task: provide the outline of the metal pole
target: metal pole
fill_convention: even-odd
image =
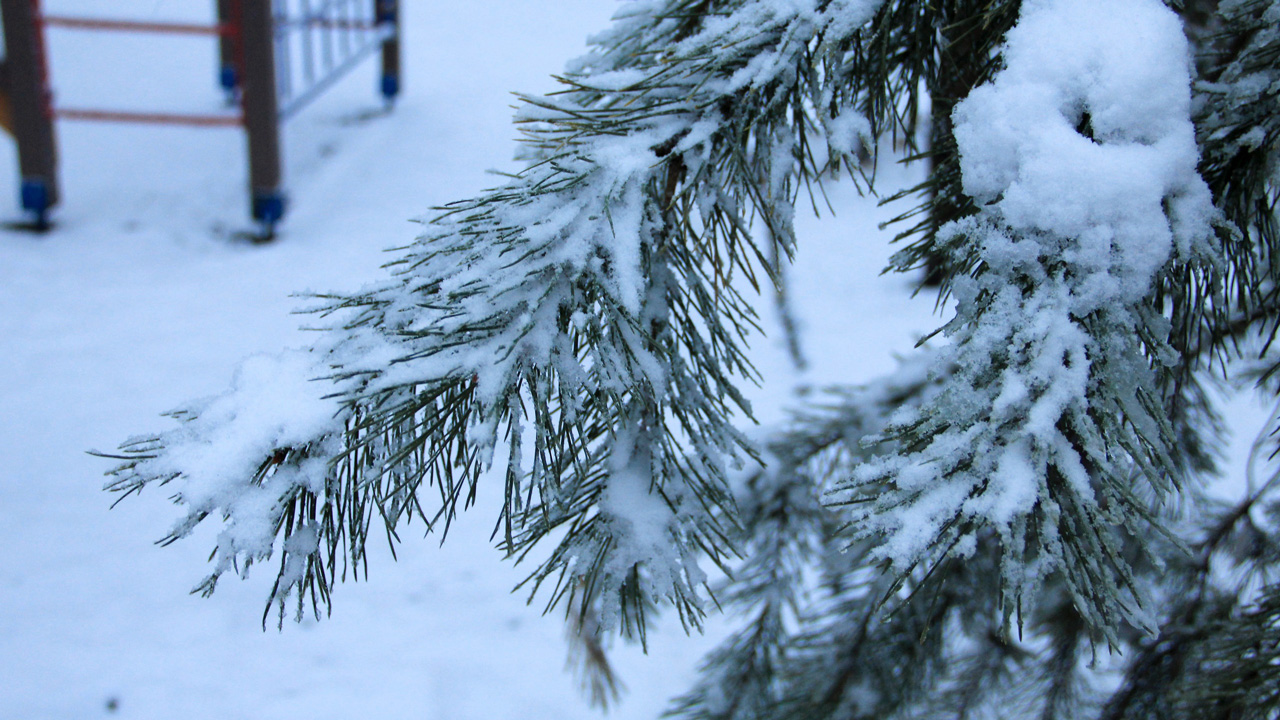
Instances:
[[[222,32],[219,38],[219,85],[226,93],[229,101],[234,100],[239,82],[236,59],[238,38],[232,35],[229,31],[239,33],[240,18],[235,17],[232,6],[234,0],[217,0],[217,20]]]
[[[393,29],[392,34],[383,42],[381,57],[381,75],[380,92],[389,106],[400,93],[402,84],[400,54],[400,17],[398,0],[374,0],[375,10],[375,24],[380,27],[389,24]]]
[[[9,98],[14,137],[17,145],[21,179],[21,201],[23,209],[34,212],[36,229],[45,229],[48,225],[48,210],[58,203],[57,157],[49,91],[46,84],[46,61],[44,53],[43,32],[38,22],[39,7],[36,0],[0,0],[0,16],[2,20],[6,55],[4,63],[4,91]]]
[[[268,238],[285,212],[285,199],[281,185],[281,161],[273,18],[271,0],[238,0],[242,5],[243,72],[242,87],[243,112],[248,144],[251,216],[263,225]]]

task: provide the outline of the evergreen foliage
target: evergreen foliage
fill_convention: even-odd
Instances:
[[[745,625],[705,660],[700,679],[670,709],[679,718],[1280,718],[1280,499],[1274,474],[1232,507],[1204,493],[1224,438],[1209,386],[1226,378],[1280,401],[1277,205],[1280,130],[1280,1],[1111,0],[633,0],[563,77],[561,93],[525,99],[518,118],[527,168],[497,189],[441,210],[392,266],[390,279],[354,294],[316,297],[326,338],[307,350],[245,364],[228,394],[175,411],[178,428],[124,443],[108,489],[126,494],[168,483],[188,512],[166,538],[177,541],[206,519],[222,522],[211,575],[198,589],[211,593],[220,576],[275,557],[280,567],[268,609],[327,605],[335,582],[363,569],[370,530],[394,541],[414,521],[440,533],[498,472],[506,483],[495,535],[507,556],[540,558],[527,589],[574,619],[594,696],[603,703],[618,691],[599,642],[611,630],[643,639],[651,611],[670,605],[693,628],[705,613],[708,560],[728,573],[716,600],[740,613]],[[782,265],[803,244],[792,228],[797,202],[820,202],[823,183],[846,179],[869,188],[877,151],[889,137],[931,170],[897,227],[896,272],[930,268],[954,314],[892,377],[829,392],[760,445],[738,430],[751,412],[738,387],[758,379],[744,350],[757,325],[752,290],[784,291]],[[1275,417],[1256,442],[1251,468],[1274,464],[1280,425]]]

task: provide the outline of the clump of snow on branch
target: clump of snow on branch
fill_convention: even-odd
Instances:
[[[340,402],[320,395],[315,379],[321,373],[310,351],[296,351],[273,356],[259,355],[247,359],[237,368],[230,390],[171,412],[181,425],[159,436],[133,439],[124,447],[139,454],[113,484],[122,492],[141,489],[140,478],[155,478],[164,484],[173,480],[174,500],[186,508],[186,514],[170,531],[167,542],[185,537],[206,517],[224,517],[224,527],[217,537],[212,575],[204,582],[210,587],[217,577],[235,568],[245,574],[253,563],[270,557],[288,502],[300,492],[323,495],[331,469],[327,457],[341,449],[340,437],[345,414]],[[277,593],[285,593],[302,579],[302,560],[316,551],[315,529],[300,525],[284,544],[287,566]]]
[[[1004,69],[958,105],[953,116],[965,191],[981,207],[977,214],[944,227],[939,236],[957,266],[974,268],[972,274],[952,281],[957,316],[944,328],[951,341],[941,358],[955,370],[936,399],[900,418],[887,432],[902,448],[861,467],[847,487],[862,535],[882,537],[877,553],[901,572],[951,553],[968,554],[993,531],[1004,549],[1002,581],[1013,597],[1030,597],[1046,576],[1061,572],[1085,618],[1101,627],[1118,617],[1141,622],[1140,611],[1123,598],[1126,568],[1114,529],[1146,516],[1138,485],[1167,490],[1177,468],[1152,369],[1172,356],[1163,339],[1144,329],[1168,325],[1147,303],[1159,273],[1173,264],[1210,261],[1213,209],[1208,189],[1196,172],[1198,155],[1190,113],[1188,50],[1178,17],[1156,0],[1028,0],[1006,43]],[[1106,557],[1102,569],[1076,567],[1077,558]]]

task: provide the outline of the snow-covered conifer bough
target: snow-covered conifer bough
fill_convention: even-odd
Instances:
[[[1003,70],[957,105],[954,119],[965,193],[979,205],[979,212],[941,228],[940,240],[953,262],[976,270],[951,282],[957,315],[942,329],[950,341],[937,359],[955,368],[939,394],[924,405],[896,417],[886,433],[899,447],[865,463],[840,487],[855,504],[851,521],[857,533],[885,537],[873,553],[900,568],[933,564],[946,554],[970,555],[985,532],[994,530],[1002,549],[1000,571],[1010,613],[1050,575],[1060,575],[1090,626],[1112,629],[1120,619],[1153,629],[1156,621],[1143,615],[1120,540],[1108,528],[1129,526],[1143,534],[1153,521],[1147,492],[1169,494],[1180,476],[1173,432],[1160,399],[1151,363],[1179,363],[1166,339],[1143,331],[1160,323],[1150,302],[1159,274],[1218,263],[1213,227],[1216,215],[1208,188],[1196,171],[1199,157],[1192,121],[1189,54],[1180,19],[1156,0],[1111,3],[1088,0],[1023,1],[1020,20],[1007,36]]]
[[[1183,19],[1158,0],[634,0],[564,74],[562,93],[525,99],[517,117],[526,168],[499,188],[441,209],[380,282],[354,294],[316,296],[313,309],[329,329],[312,348],[246,361],[226,394],[176,410],[177,428],[126,442],[108,489],[126,494],[166,483],[187,512],[168,535],[178,540],[207,518],[222,524],[207,592],[223,573],[276,556],[281,570],[268,606],[328,602],[334,581],[362,563],[369,527],[421,520],[440,531],[503,470],[500,549],[519,560],[554,533],[527,583],[596,628],[643,636],[648,609],[668,604],[695,627],[705,611],[703,560],[731,570],[724,601],[750,609],[750,624],[708,659],[701,681],[675,708],[688,717],[866,717],[998,701],[1034,686],[1053,690],[1043,712],[1075,700],[1082,645],[1133,646],[1171,621],[1152,601],[1173,586],[1149,579],[1189,555],[1169,502],[1194,492],[1188,477],[1209,467],[1215,414],[1198,381],[1201,366],[1274,316],[1268,264],[1275,220],[1256,200],[1275,196],[1271,175],[1248,187],[1221,180],[1242,157],[1274,174],[1277,134],[1273,116],[1246,118],[1230,103],[1245,95],[1274,103],[1276,33],[1258,18],[1280,18],[1271,0],[1226,0],[1222,22],[1250,38],[1211,60],[1216,82],[1197,85]],[[741,434],[751,411],[738,386],[758,380],[744,349],[758,322],[747,292],[782,282],[780,265],[798,246],[792,221],[800,192],[842,175],[870,183],[858,154],[893,134],[915,147],[923,89],[960,86],[965,95],[933,139],[931,179],[914,191],[926,216],[891,269],[912,270],[928,256],[939,261],[954,316],[893,376],[832,395],[761,446]],[[1006,671],[1054,648],[1026,679]]]
[[[518,116],[528,167],[506,185],[443,209],[392,267],[392,279],[352,295],[323,297],[314,311],[330,320],[326,338],[309,349],[247,362],[227,394],[174,411],[180,428],[127,441],[109,489],[133,493],[152,483],[169,484],[188,514],[169,532],[177,540],[210,516],[223,523],[213,572],[200,587],[209,592],[223,572],[282,554],[274,601],[327,599],[336,572],[360,562],[370,521],[397,525],[415,516],[443,527],[471,497],[500,444],[507,453],[501,548],[517,558],[557,527],[568,531],[531,580],[535,587],[554,575],[553,604],[565,596],[609,627],[642,632],[646,604],[672,604],[694,625],[702,615],[700,555],[721,562],[733,517],[725,473],[754,453],[731,418],[750,412],[736,385],[756,378],[742,348],[757,321],[733,279],[770,282],[774,270],[750,228],[753,214],[767,227],[768,240],[790,254],[797,186],[842,162],[857,167],[852,151],[869,129],[834,80],[795,72],[807,55],[855,34],[877,9],[874,1],[825,2],[730,2],[728,12],[675,12],[689,2],[628,2],[611,30],[593,40],[597,50],[569,66],[564,94],[529,98]],[[428,486],[440,493],[434,506],[418,493]],[[533,445],[531,466],[521,464],[525,445]]]

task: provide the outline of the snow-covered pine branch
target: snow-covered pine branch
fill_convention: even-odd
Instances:
[[[741,349],[755,317],[732,278],[769,276],[773,269],[749,228],[755,216],[788,254],[794,244],[791,221],[798,186],[843,163],[899,110],[884,100],[901,77],[871,73],[857,41],[902,8],[866,2],[756,2],[708,7],[692,2],[636,2],[565,77],[565,93],[529,100],[520,114],[529,166],[507,185],[444,210],[392,266],[393,280],[353,295],[328,297],[318,311],[334,319],[325,342],[274,364],[281,374],[213,401],[220,413],[188,408],[181,429],[125,446],[134,457],[117,469],[113,489],[131,491],[153,482],[174,482],[190,513],[171,533],[179,538],[210,514],[225,517],[214,575],[269,555],[278,534],[288,539],[276,598],[317,587],[324,596],[341,560],[360,561],[371,521],[445,523],[473,496],[498,446],[507,445],[503,546],[521,558],[554,527],[568,530],[531,582],[556,578],[553,603],[566,594],[630,628],[641,628],[645,603],[669,599],[697,621],[698,552],[718,559],[727,549],[725,469],[752,451],[734,428],[734,414],[750,412],[735,386],[754,375]],[[1005,52],[1007,69],[958,107],[957,129],[966,189],[984,208],[942,232],[956,267],[974,267],[973,279],[951,281],[959,307],[945,361],[958,371],[935,400],[889,430],[902,449],[861,467],[850,485],[858,535],[886,538],[879,552],[902,571],[970,547],[982,527],[996,527],[1006,547],[1003,583],[1017,598],[1050,574],[1064,571],[1091,624],[1104,629],[1137,614],[1125,601],[1126,567],[1110,528],[1149,514],[1131,483],[1136,472],[1162,492],[1178,468],[1153,369],[1170,355],[1149,302],[1156,276],[1210,259],[1208,193],[1197,177],[1186,67],[1170,59],[1186,51],[1175,19],[1153,2],[1129,2],[1125,11],[1150,28],[1146,56],[1127,66],[1093,4],[1028,3]],[[299,434],[288,404],[249,414],[260,386],[308,388],[331,417]],[[1080,577],[1073,559],[1095,552],[1108,560]],[[418,494],[423,482],[438,488],[440,505],[428,511]],[[189,450],[222,441],[215,466]],[[1047,22],[1075,29],[1050,43]],[[1091,66],[1118,69],[1082,83]],[[521,467],[525,444],[532,443],[532,467]]]
[[[644,636],[646,608],[666,603],[695,625],[701,616],[699,560],[745,552],[720,597],[748,614],[747,626],[708,658],[699,681],[673,711],[689,718],[977,717],[1138,718],[1163,697],[1193,708],[1274,695],[1269,679],[1237,674],[1225,653],[1272,638],[1276,585],[1249,611],[1252,589],[1220,579],[1216,564],[1234,562],[1265,582],[1280,564],[1275,478],[1233,507],[1209,502],[1187,477],[1211,471],[1222,436],[1205,369],[1272,341],[1279,327],[1276,242],[1280,12],[1277,0],[1227,0],[1201,33],[1196,84],[1179,11],[1213,9],[1214,0],[632,0],[563,77],[563,92],[526,99],[518,115],[525,168],[501,187],[442,209],[391,266],[391,278],[358,292],[316,298],[329,330],[313,348],[246,361],[226,394],[175,411],[178,428],[127,442],[109,488],[125,493],[167,484],[187,511],[166,540],[181,539],[207,518],[222,522],[207,592],[220,575],[275,556],[281,565],[271,601],[326,602],[338,573],[362,566],[368,532],[420,520],[441,530],[480,492],[497,453],[505,476],[500,545],[510,556],[544,558],[528,579],[592,633],[614,626]],[[751,414],[738,386],[757,380],[744,349],[757,321],[747,290],[779,281],[777,263],[797,246],[791,222],[800,190],[845,172],[865,179],[857,154],[890,133],[932,169],[926,182],[898,194],[918,196],[892,270],[932,266],[955,310],[937,346],[908,359],[898,374],[834,394],[757,447],[736,429]],[[1235,372],[1275,396],[1274,353]],[[915,147],[926,98],[934,103],[929,150]],[[1136,653],[1132,661],[1098,662],[1098,641]],[[755,467],[734,498],[729,477],[744,462]],[[1109,701],[1096,678],[1126,676]],[[1193,512],[1168,511],[1180,497]],[[559,545],[536,549],[555,530]],[[1202,642],[1217,627],[1225,642]]]
[[[962,552],[936,553],[910,573],[881,575],[885,534],[855,523],[844,569],[825,562],[817,568],[822,591],[805,599],[788,636],[768,643],[770,667],[753,677],[746,642],[723,647],[710,657],[698,690],[677,702],[682,718],[978,717],[1129,718],[1210,716],[1225,711],[1274,712],[1275,674],[1261,673],[1249,648],[1269,648],[1277,569],[1275,474],[1235,505],[1207,495],[1200,483],[1212,473],[1224,440],[1206,375],[1220,360],[1256,351],[1252,338],[1274,341],[1277,314],[1274,299],[1276,133],[1267,130],[1275,124],[1277,2],[1223,2],[1216,29],[1200,46],[1202,66],[1191,109],[1201,150],[1200,169],[1226,222],[1210,209],[1200,219],[1215,221],[1217,249],[1209,232],[1183,233],[1180,247],[1170,203],[1136,203],[1135,210],[1165,210],[1167,261],[1138,281],[1138,291],[1124,299],[1134,313],[1136,338],[1126,345],[1148,392],[1157,402],[1138,411],[1151,417],[1166,455],[1115,453],[1122,469],[1159,461],[1159,471],[1182,481],[1176,493],[1152,492],[1147,478],[1117,475],[1136,495],[1138,522],[1121,524],[1101,518],[1100,531],[1114,549],[1123,602],[1146,598],[1147,631],[1122,624],[1102,636],[1121,651],[1109,657],[1098,651],[1099,630],[1069,571],[1052,571],[1017,597],[1018,634],[1008,633],[1009,583],[993,582],[1021,559],[1008,557],[1008,525],[972,522],[974,542]],[[881,397],[900,380],[885,377],[851,393],[828,413],[805,415],[774,439],[802,452],[816,440],[834,456],[923,457],[928,447],[928,433],[910,434],[906,423],[933,410],[934,419],[969,418],[996,403],[947,406],[944,401],[970,398],[1004,376],[974,372],[953,361],[973,359],[953,344],[940,353],[934,379],[944,394],[915,392],[897,397],[897,429],[864,442],[884,416],[867,415],[866,397]],[[927,218],[902,235],[919,238],[899,255],[896,269],[909,269],[940,247],[953,253],[940,263],[963,300],[984,282],[1021,277],[1021,297],[1031,296],[1046,266],[1044,247],[1073,250],[1074,257],[1058,258],[1061,277],[1082,276],[1079,249],[1034,227],[1022,262],[988,267],[989,252],[1011,249],[1012,241],[985,246],[973,227],[940,223],[947,245],[933,245],[930,225],[965,205],[947,190],[951,143],[935,134],[930,179],[903,195],[929,190],[939,194],[921,203]],[[945,3],[932,27],[947,29],[927,55],[957,58],[957,48],[995,48],[956,73],[1008,60],[997,8]],[[1184,179],[1194,184],[1195,150],[1187,146],[1184,110],[1178,110],[1182,151],[1170,155],[1165,191],[1173,196]],[[1091,108],[1065,92],[1064,114],[1093,144],[1114,145],[1118,138],[1097,138]],[[961,310],[948,331],[961,340],[979,332],[984,305]],[[1123,51],[1109,65],[1097,61],[1076,74],[1077,88],[1127,68]],[[1229,373],[1248,380],[1255,367],[1274,403],[1274,349],[1270,356]],[[1095,33],[1127,44],[1144,40],[1150,24],[1132,22]],[[1061,157],[1026,152],[1028,144],[1010,143],[999,148],[1050,171]],[[970,225],[1000,210],[1006,194],[996,193],[970,207]],[[767,687],[778,704],[759,713],[732,700],[757,696]],[[1186,92],[1186,54],[1174,52],[1163,58],[1181,77],[1171,86]],[[1259,434],[1258,466],[1274,455],[1274,424]],[[1113,418],[1096,412],[1103,428],[1126,430],[1123,405]],[[1053,210],[1062,199],[1050,193],[1022,208]],[[830,416],[851,418],[857,430],[831,433]],[[1071,18],[1059,17],[1051,32],[1073,40]],[[846,485],[845,492],[874,500],[879,487]],[[909,63],[906,45],[887,44],[883,53]],[[821,477],[834,481],[860,471],[831,466]],[[1029,134],[1057,127],[1033,123],[1009,128]],[[1112,189],[1083,184],[1066,198]],[[1068,57],[1092,46],[1090,41],[1059,48]],[[976,229],[1013,236],[1008,222]],[[987,347],[999,349],[1006,325],[993,331]],[[1025,437],[1024,424],[1008,424],[1007,438]],[[1048,3],[1019,3],[1027,13],[1046,10]],[[1081,555],[1079,565],[1106,563],[1105,557]],[[770,538],[774,522],[763,521],[756,534]],[[1122,617],[1136,608],[1123,606],[1102,607]],[[1108,697],[1117,673],[1124,673],[1125,683]],[[1128,209],[1129,196],[1119,196],[1111,208]],[[946,91],[946,79],[930,84],[930,92]],[[1168,535],[1143,518],[1150,511]],[[1113,369],[1104,358],[1090,372]],[[978,133],[1001,128],[993,123],[976,127]],[[1128,97],[1147,98],[1146,87]],[[1085,398],[1099,385],[1089,380]],[[786,474],[786,460],[773,467]]]
[[[499,445],[507,445],[503,548],[519,558],[556,527],[567,530],[530,582],[556,579],[550,602],[566,597],[610,626],[642,631],[646,604],[672,601],[692,623],[700,617],[698,554],[718,560],[727,550],[725,470],[752,452],[733,423],[750,412],[736,386],[755,377],[742,345],[755,326],[754,311],[735,284],[738,275],[757,286],[774,271],[750,227],[755,216],[787,254],[794,244],[791,220],[798,186],[836,165],[857,166],[853,153],[871,129],[851,105],[838,64],[815,74],[812,57],[830,57],[876,10],[869,0],[781,3],[759,1],[726,3],[711,15],[694,2],[636,2],[566,77],[565,93],[529,100],[521,114],[529,166],[506,185],[443,210],[392,266],[392,280],[351,295],[325,297],[316,311],[330,318],[331,331],[313,349],[247,366],[231,393],[179,413],[180,429],[128,442],[110,489],[129,492],[168,482],[189,513],[170,534],[176,540],[211,515],[224,522],[208,591],[223,572],[270,557],[277,536],[283,536],[281,572],[274,597],[327,595],[340,563],[361,564],[369,525],[383,521],[391,530],[415,517],[446,527],[461,503],[470,502]],[[315,399],[310,424],[298,424],[293,402],[261,402],[264,386]],[[434,485],[440,500],[434,507],[419,493]],[[521,463],[526,445],[532,445],[530,468]]]
[[[1153,620],[1142,611],[1120,533],[1149,531],[1155,520],[1150,502],[1175,490],[1181,469],[1158,375],[1182,361],[1168,344],[1168,324],[1154,300],[1158,276],[1193,272],[1216,261],[1211,195],[1198,174],[1186,43],[1179,19],[1156,0],[1051,0],[1023,2],[1019,24],[1007,35],[1003,70],[957,105],[955,121],[965,192],[979,204],[979,213],[944,227],[940,234],[953,266],[970,268],[970,276],[950,280],[957,313],[944,329],[950,341],[942,358],[956,369],[934,401],[898,416],[887,432],[900,449],[863,465],[841,489],[852,510],[855,536],[884,538],[875,552],[903,573],[932,567],[948,556],[971,556],[986,529],[996,530],[1002,550],[1000,574],[1006,617],[1017,613],[1049,576],[1061,575],[1087,623],[1113,641],[1120,621],[1150,628]]]
[[[1274,271],[1280,261],[1280,227],[1274,210],[1280,205],[1280,115],[1275,110],[1280,101],[1280,4],[1270,0],[1229,0],[1220,6],[1221,38],[1206,54],[1207,69],[1196,87],[1197,140],[1202,149],[1202,173],[1234,232],[1228,236],[1230,268],[1228,293],[1232,300],[1216,310],[1204,347],[1220,351],[1225,338],[1240,338],[1255,330],[1272,339],[1280,328],[1280,289],[1276,286]]]
[[[814,598],[860,583],[853,576],[876,577],[862,569],[863,553],[846,553],[831,544],[844,518],[822,502],[834,479],[845,476],[878,450],[861,442],[883,430],[886,419],[900,408],[918,405],[934,393],[940,382],[932,353],[918,353],[892,374],[858,388],[833,388],[792,418],[783,429],[769,433],[761,465],[746,476],[736,496],[743,558],[717,597],[721,604],[747,618],[747,622],[705,658],[698,684],[674,702],[670,713],[701,720],[766,717],[794,710],[797,699],[822,697],[835,683],[818,688],[795,667],[794,636],[797,626],[813,622]],[[835,676],[831,669],[866,658],[850,658],[847,629],[858,627],[850,618],[873,616],[878,597],[855,592],[864,605],[860,613],[833,613],[844,630],[832,633],[827,625],[809,634],[825,643],[824,651],[810,652],[821,676]],[[911,692],[900,680],[883,673],[886,684]]]

